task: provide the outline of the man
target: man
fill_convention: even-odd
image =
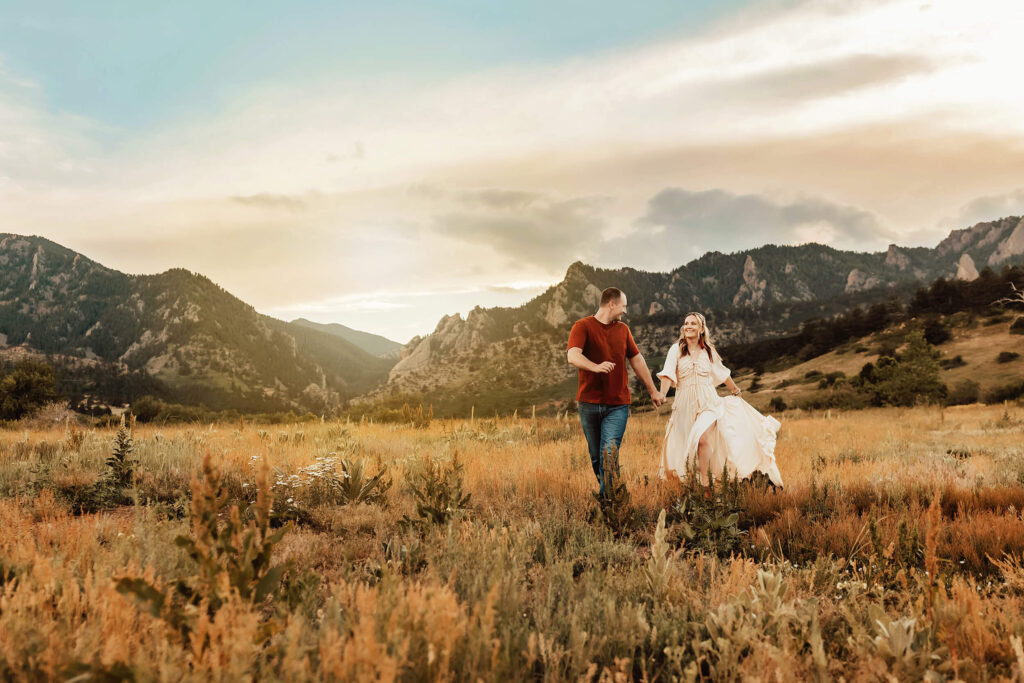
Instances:
[[[579,370],[577,399],[579,416],[587,442],[593,469],[599,483],[599,496],[605,496],[605,480],[603,468],[604,454],[610,451],[616,456],[626,427],[631,400],[625,363],[627,359],[636,374],[646,386],[656,407],[664,403],[664,396],[657,390],[645,361],[638,349],[628,327],[620,321],[627,307],[627,296],[620,290],[611,286],[602,292],[599,310],[593,315],[579,320],[573,325],[568,342],[567,361]]]

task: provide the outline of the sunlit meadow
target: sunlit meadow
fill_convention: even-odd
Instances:
[[[600,511],[580,429],[574,417],[428,420],[402,425],[328,421],[289,425],[136,426],[117,443],[116,431],[68,425],[0,431],[0,678],[14,680],[335,680],[340,681],[561,680],[1021,680],[1024,674],[1024,408],[1013,405],[882,409],[843,413],[785,413],[776,455],[787,486],[780,492],[760,481],[720,484],[712,503],[655,477],[666,416],[642,412],[631,417],[621,455],[621,496]]]

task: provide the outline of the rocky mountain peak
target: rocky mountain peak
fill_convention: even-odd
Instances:
[[[989,265],[995,265],[1004,263],[1012,258],[1024,255],[1024,217],[1017,222],[1009,236],[1002,240],[993,252],[988,261]]]
[[[890,244],[886,253],[885,263],[889,266],[902,270],[906,270],[910,263],[910,259],[907,255],[901,248],[894,244]]]
[[[1015,229],[1020,223],[1022,217],[1012,216],[997,220],[978,223],[970,227],[951,231],[949,235],[938,244],[935,251],[941,256],[952,256],[959,259],[959,254],[965,251],[983,250],[987,248],[995,251]],[[977,254],[973,255],[977,261]]]
[[[957,271],[955,275],[957,279],[969,281],[976,279],[979,275],[978,271],[972,258],[969,253],[963,253],[957,264]]]
[[[742,274],[742,283],[739,289],[733,297],[733,305],[751,308],[761,305],[765,302],[765,295],[767,287],[767,280],[760,276],[755,262],[751,254],[747,254],[744,263]]]

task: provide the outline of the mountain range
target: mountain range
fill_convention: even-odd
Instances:
[[[856,305],[875,302],[942,277],[974,280],[981,270],[1024,262],[1024,219],[1009,217],[954,231],[934,248],[893,246],[877,254],[843,251],[819,244],[762,247],[729,254],[710,252],[669,272],[595,268],[579,262],[570,265],[563,280],[519,308],[475,308],[464,318],[458,314],[443,317],[433,332],[403,345],[337,324],[325,325],[301,319],[289,323],[262,315],[203,276],[178,268],[154,275],[130,275],[112,270],[45,238],[0,233],[0,353],[13,348],[47,354],[78,363],[105,363],[124,372],[142,372],[162,383],[169,399],[218,407],[238,407],[249,411],[291,409],[331,412],[352,399],[366,402],[394,396],[415,396],[443,405],[463,407],[489,395],[494,405],[518,405],[562,394],[571,399],[575,373],[565,362],[565,338],[573,321],[595,312],[602,288],[617,285],[629,296],[628,321],[647,360],[656,362],[675,339],[684,313],[695,309],[706,313],[719,346],[780,335],[811,318],[828,316]]]
[[[248,410],[306,409],[320,411],[331,410],[377,383],[395,361],[379,357],[336,335],[262,315],[203,276],[178,268],[154,275],[128,275],[105,267],[47,239],[0,233],[0,346],[18,346],[57,356],[110,364],[125,371],[142,370],[164,383],[169,398],[216,407],[237,407]]]
[[[398,359],[399,353],[403,345],[380,335],[374,334],[353,329],[337,323],[325,324],[313,322],[303,318],[291,321],[292,324],[310,328],[339,337],[357,346],[367,352],[378,357]]]
[[[717,344],[721,346],[779,335],[812,318],[832,315],[854,305],[877,302],[901,290],[907,292],[940,277],[973,280],[980,270],[1024,262],[1024,218],[1013,216],[953,231],[934,248],[889,246],[886,251],[874,253],[842,251],[816,243],[797,246],[766,246],[730,254],[711,252],[667,273],[629,269],[599,269],[580,263],[571,264],[561,282],[519,308],[473,309],[464,319],[458,314],[442,318],[432,334],[412,339],[403,349],[401,360],[391,369],[387,383],[373,395],[416,394],[441,402],[467,396],[500,395],[514,403],[516,398],[549,395],[542,387],[571,388],[576,371],[565,362],[565,343],[571,323],[596,311],[601,291],[608,286],[620,287],[629,299],[627,320],[647,361],[661,359],[676,337],[685,312],[697,310],[706,313]]]

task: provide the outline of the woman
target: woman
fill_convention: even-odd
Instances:
[[[780,423],[773,417],[763,415],[738,396],[741,392],[711,343],[704,315],[689,312],[685,317],[678,342],[670,347],[664,368],[658,375],[661,379],[661,394],[665,394],[670,385],[675,387],[676,393],[663,444],[659,476],[684,478],[695,457],[697,473],[707,487],[709,473],[718,476],[725,467],[731,475],[745,478],[755,471],[764,472],[774,484],[781,487],[783,482],[775,461],[774,450]],[[719,396],[715,387],[723,382],[733,395],[724,398]],[[710,490],[705,488],[705,496],[710,497]]]

